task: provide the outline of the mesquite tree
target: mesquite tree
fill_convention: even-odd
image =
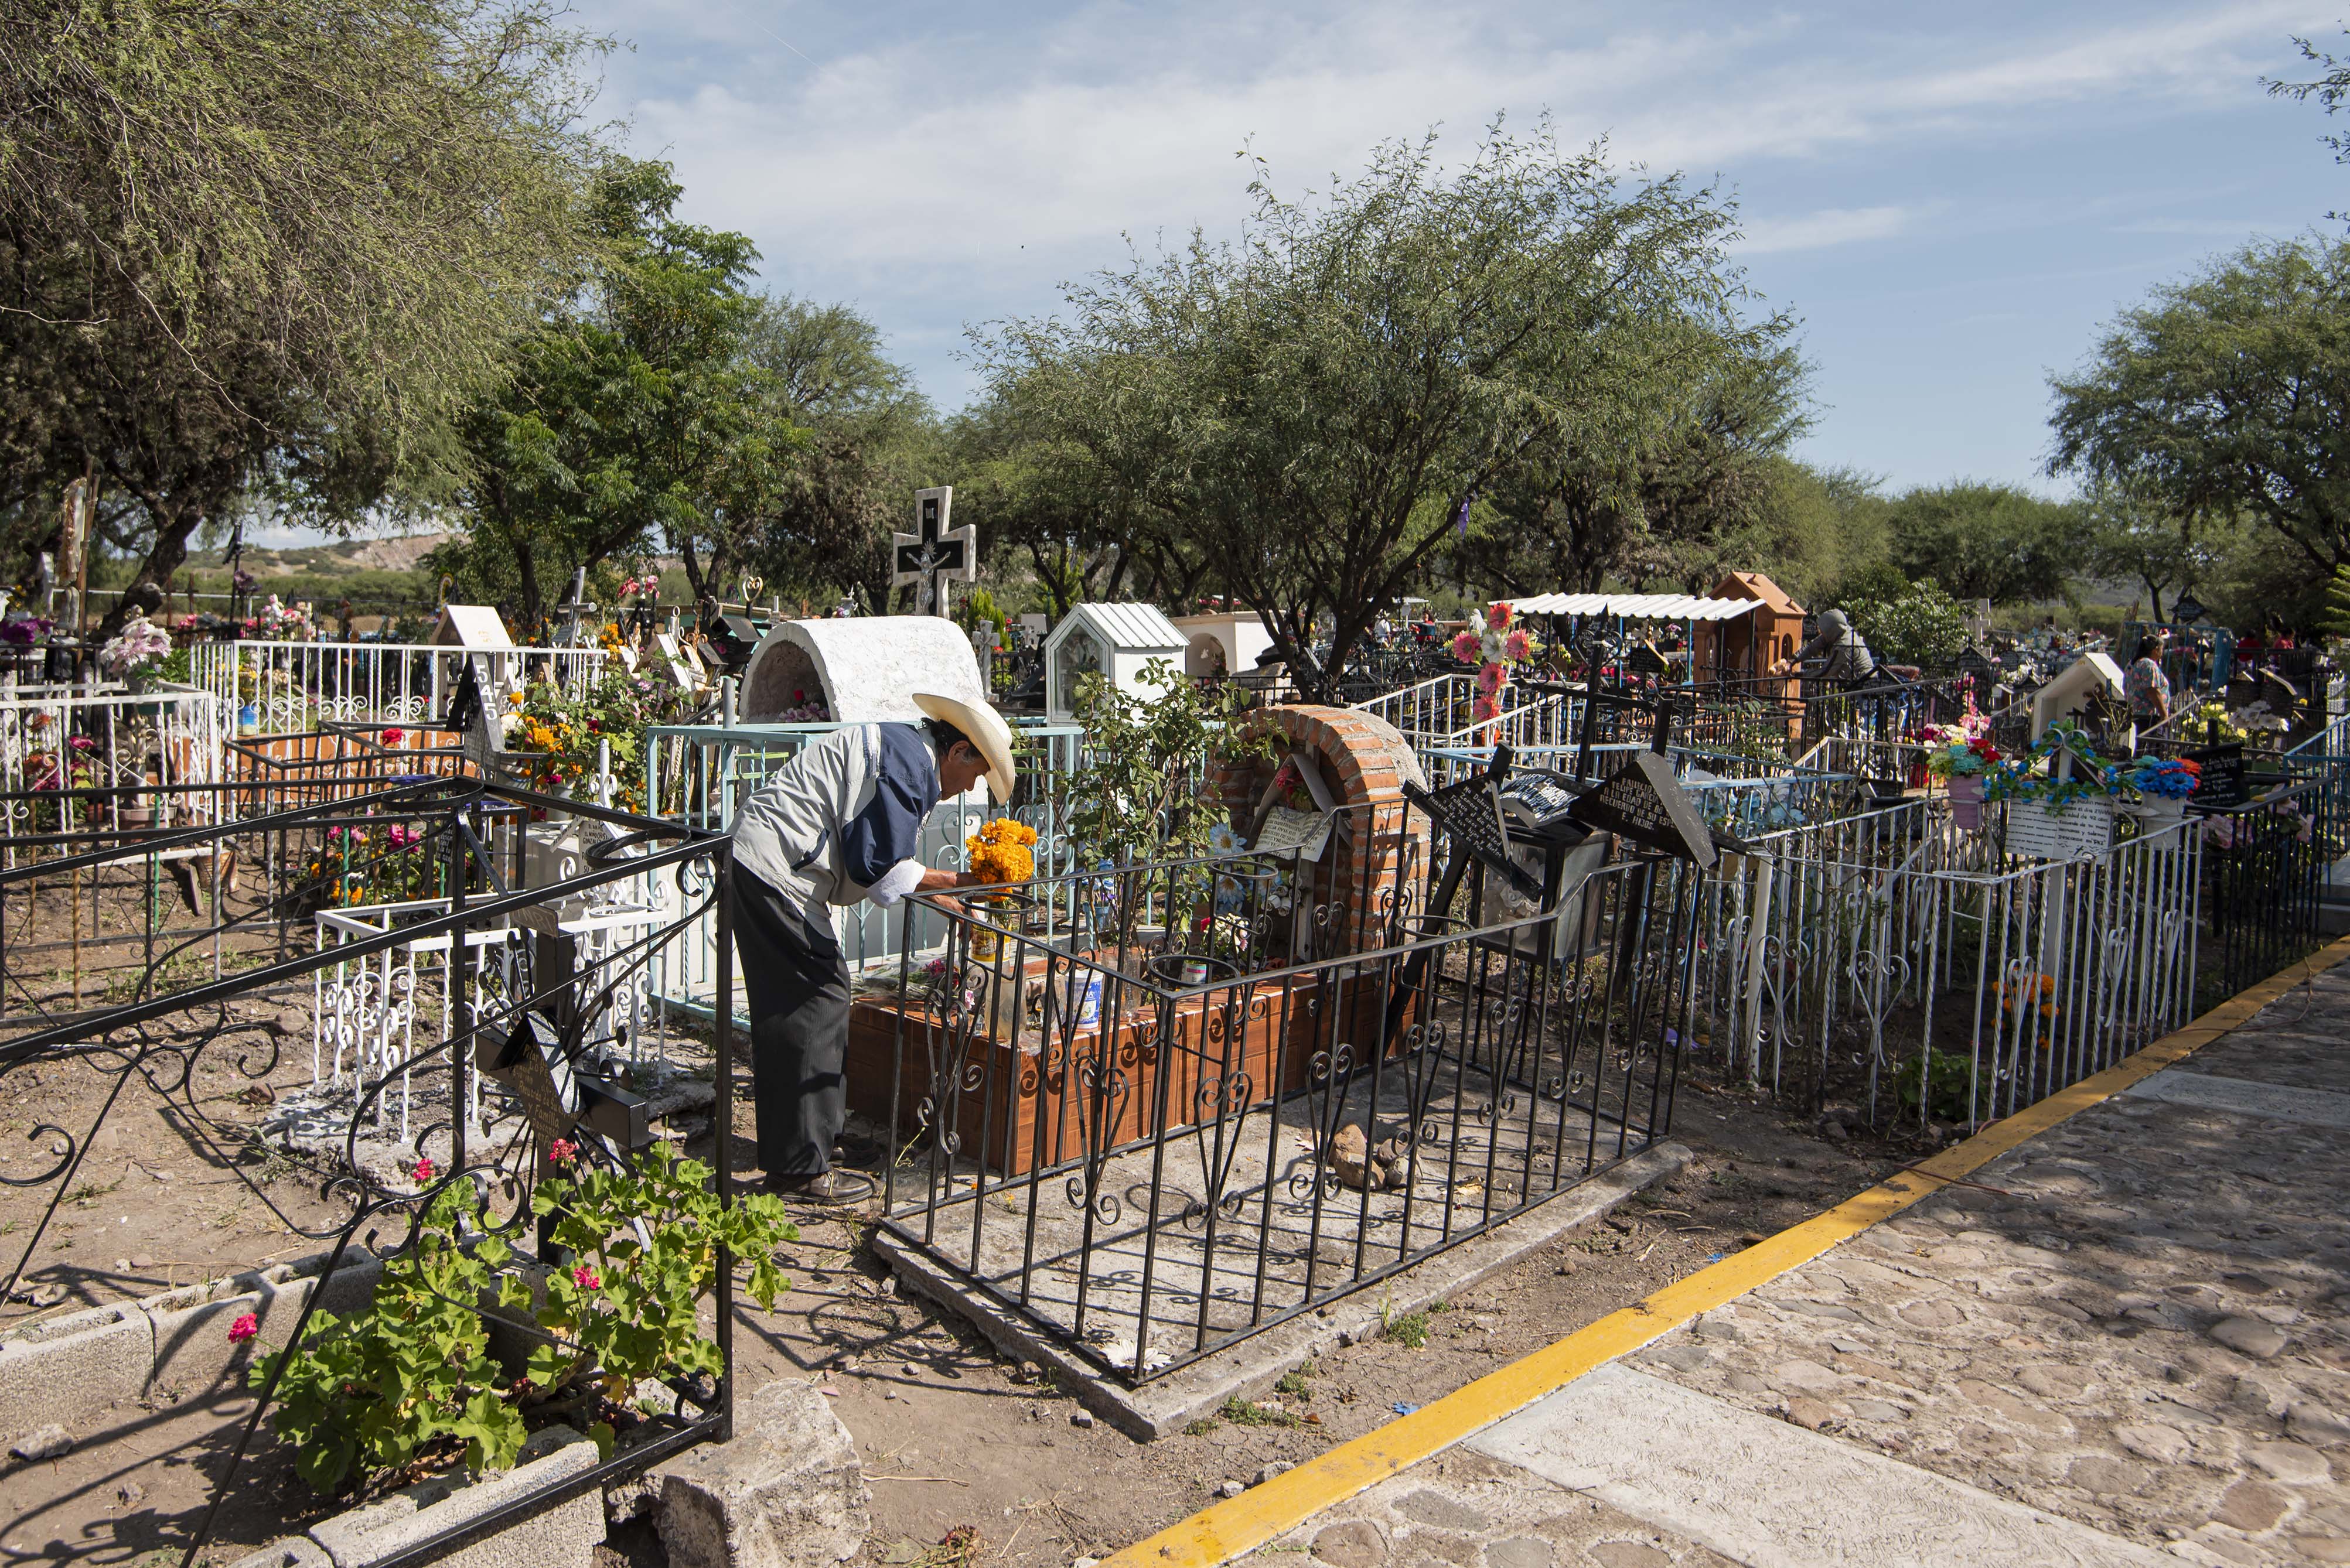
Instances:
[[[449,422],[472,395],[504,374],[507,345],[564,286],[582,244],[577,200],[597,154],[578,119],[587,93],[577,64],[597,47],[539,0],[137,0],[99,5],[0,0],[0,414],[9,490],[30,494],[94,467],[107,493],[137,503],[124,544],[144,555],[132,584],[159,584],[179,566],[197,525],[263,483],[302,489],[317,514],[358,517],[396,483],[427,498],[461,466]]]
[[[1721,253],[1734,221],[1724,203],[1672,178],[1627,186],[1596,149],[1567,155],[1547,133],[1513,137],[1494,127],[1458,168],[1440,164],[1433,137],[1377,149],[1365,172],[1320,196],[1285,197],[1259,165],[1253,217],[1236,243],[1214,244],[1202,238],[1066,289],[1066,318],[1003,322],[976,338],[994,397],[1017,405],[1050,438],[1082,449],[1101,482],[1149,510],[1218,585],[1255,608],[1309,697],[1327,699],[1350,651],[1380,611],[1415,584],[1474,500],[1498,488],[1540,451],[1644,438],[1657,420],[1654,320],[1732,321],[1739,286]],[[1334,631],[1326,659],[1312,656],[1317,618]]]

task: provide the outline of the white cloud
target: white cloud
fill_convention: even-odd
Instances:
[[[1995,223],[2011,233],[2138,217],[2202,221],[2201,211],[2099,212],[2095,197],[2136,178],[2134,133],[2220,109],[2262,112],[2255,78],[2290,67],[2288,33],[2329,33],[2332,15],[2298,2],[1891,11],[1864,3],[1797,12],[1666,4],[1630,9],[1584,0],[1476,0],[1438,10],[1390,1],[1296,0],[1282,7],[1225,0],[1047,0],[1044,9],[818,5],[814,0],[630,0],[589,20],[638,43],[611,62],[607,108],[631,119],[637,150],[676,161],[691,218],[750,233],[773,286],[863,305],[943,403],[958,401],[962,376],[949,359],[965,323],[1054,307],[1057,280],[1120,262],[1128,233],[1147,249],[1197,224],[1228,234],[1245,211],[1248,171],[1232,155],[1251,142],[1289,192],[1357,171],[1373,142],[1441,124],[1446,147],[1462,152],[1499,109],[1522,129],[1547,111],[1568,146],[1605,136],[1620,162],[1728,179],[1749,193],[1744,256],[1797,255],[1918,233],[1961,239]],[[2110,178],[2064,166],[2064,150],[2100,133],[2123,142]],[[1994,161],[2024,174],[2002,193],[1959,196],[1967,167]]]
[[[740,48],[679,83],[652,85],[630,106],[640,146],[676,157],[698,216],[753,232],[772,262],[865,272],[1051,267],[1066,250],[1109,262],[1119,232],[1231,223],[1241,210],[1245,175],[1231,156],[1250,137],[1286,183],[1356,168],[1373,141],[1440,122],[1460,146],[1500,107],[1524,122],[1548,109],[1570,142],[1612,132],[1618,155],[1659,168],[1709,169],[1761,158],[1804,158],[1908,136],[1950,137],[1960,121],[2004,130],[2022,114],[2104,98],[2246,93],[2258,69],[2238,47],[2274,47],[2309,12],[2273,2],[2052,36],[2007,36],[1970,60],[1934,37],[1841,42],[1829,26],[1602,30],[1570,10],[1549,26],[1497,8],[1433,26],[1428,11],[1380,5],[1343,17],[1182,5],[1145,16],[1117,7],[1091,6],[1039,31],[958,58],[957,41],[917,36],[829,53],[786,16],[719,11],[691,23],[696,46],[731,36]],[[1892,208],[1852,208],[1884,224]],[[822,65],[776,47],[780,36]]]
[[[1914,209],[1898,205],[1845,209],[1825,209],[1797,217],[1746,221],[1742,226],[1745,235],[1738,249],[1748,254],[1809,250],[1889,237],[1907,230],[1917,214]]]

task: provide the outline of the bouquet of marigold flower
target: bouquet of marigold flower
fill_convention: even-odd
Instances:
[[[1035,864],[1032,847],[1038,838],[1035,829],[1010,818],[997,818],[985,823],[977,834],[966,838],[968,868],[983,885],[1024,883],[1034,875]]]

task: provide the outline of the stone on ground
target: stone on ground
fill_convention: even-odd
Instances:
[[[858,1553],[870,1531],[869,1497],[851,1437],[812,1382],[779,1380],[758,1390],[736,1407],[736,1436],[727,1443],[701,1446],[660,1465],[660,1533],[672,1568],[827,1568]]]

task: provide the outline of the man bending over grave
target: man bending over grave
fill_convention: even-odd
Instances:
[[[928,692],[911,697],[926,719],[920,725],[883,722],[843,727],[806,747],[743,803],[733,826],[733,928],[749,1002],[759,1158],[770,1189],[822,1203],[861,1202],[876,1190],[871,1178],[831,1168],[846,1113],[845,1058],[850,1007],[850,984],[830,909],[868,899],[886,908],[913,892],[971,885],[974,876],[923,867],[916,857],[925,819],[941,799],[960,796],[984,775],[998,804],[1009,801],[1014,773],[1010,729],[993,710]]]

